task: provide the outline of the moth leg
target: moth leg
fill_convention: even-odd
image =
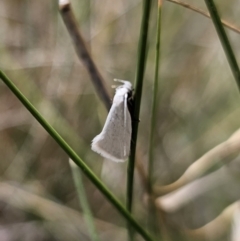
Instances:
[[[141,119],[134,118],[133,117],[132,122],[138,122],[139,124],[140,120]]]
[[[126,139],[127,125],[127,118],[128,114],[127,116],[128,106],[128,96],[127,92],[124,96],[124,140]],[[124,143],[124,157],[126,154],[126,143]]]

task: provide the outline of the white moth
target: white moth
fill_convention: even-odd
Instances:
[[[92,150],[96,152],[105,158],[117,162],[124,162],[128,157],[130,152],[130,148],[132,128],[132,122],[130,113],[128,109],[128,99],[132,92],[132,84],[128,81],[113,79],[116,81],[123,83],[123,84],[117,87],[111,108],[107,117],[105,124],[101,133],[95,137],[92,141]]]

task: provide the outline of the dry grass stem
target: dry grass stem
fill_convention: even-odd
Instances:
[[[240,146],[240,130],[238,130],[226,141],[218,145],[209,151],[191,165],[188,168],[182,176],[175,182],[169,185],[159,187],[158,185],[154,188],[156,195],[163,195],[171,192],[202,176],[203,175],[211,168],[218,163],[222,161],[225,161],[226,158],[233,155],[237,155],[239,154]]]
[[[195,7],[189,4],[185,3],[181,1],[175,0],[166,0],[168,1],[179,5],[189,9],[202,15],[208,18],[211,18],[209,13]],[[240,34],[240,29],[235,26],[224,20],[221,20],[222,24],[226,27],[230,29],[239,34]]]
[[[214,189],[230,180],[231,180],[231,176],[229,174],[229,170],[225,167],[223,167],[218,170],[210,174],[192,182],[164,196],[157,198],[155,202],[158,208],[163,210],[167,212],[175,212],[185,206],[192,201],[196,200],[200,195],[202,195],[207,192]]]
[[[218,240],[228,231],[231,224],[234,213],[239,209],[239,205],[240,205],[239,201],[238,201],[225,208],[219,216],[207,224],[200,228],[192,230],[188,229],[188,231],[186,228],[185,232],[191,239],[192,240],[206,240],[210,241],[214,240]]]
[[[76,238],[80,233],[88,236],[88,230],[83,217],[80,213],[68,207],[47,199],[39,196],[23,189],[24,188],[17,187],[7,183],[1,181],[0,186],[0,200],[5,203],[23,211],[32,213],[45,220],[45,221],[49,221],[58,223],[65,223],[70,225],[73,237],[76,234]],[[94,220],[97,228],[100,230],[99,234],[102,234],[103,240],[116,240],[115,237],[118,241],[126,239],[125,238],[126,233],[125,230],[114,225],[97,219]],[[104,230],[109,230],[105,233]]]

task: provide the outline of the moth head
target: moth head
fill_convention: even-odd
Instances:
[[[119,89],[124,88],[128,90],[128,91],[132,91],[133,87],[132,89],[132,84],[128,81],[126,80],[114,79],[114,81],[119,82],[124,84],[117,86],[115,85],[111,87],[116,88],[116,90]]]

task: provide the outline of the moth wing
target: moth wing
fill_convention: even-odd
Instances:
[[[123,95],[123,101],[113,102],[112,106],[108,115],[104,126],[102,132],[93,139],[92,144],[92,150],[98,153],[107,159],[117,162],[124,162],[128,158],[130,151],[131,134],[132,130],[131,121],[131,117],[126,105],[125,104],[125,98]]]

